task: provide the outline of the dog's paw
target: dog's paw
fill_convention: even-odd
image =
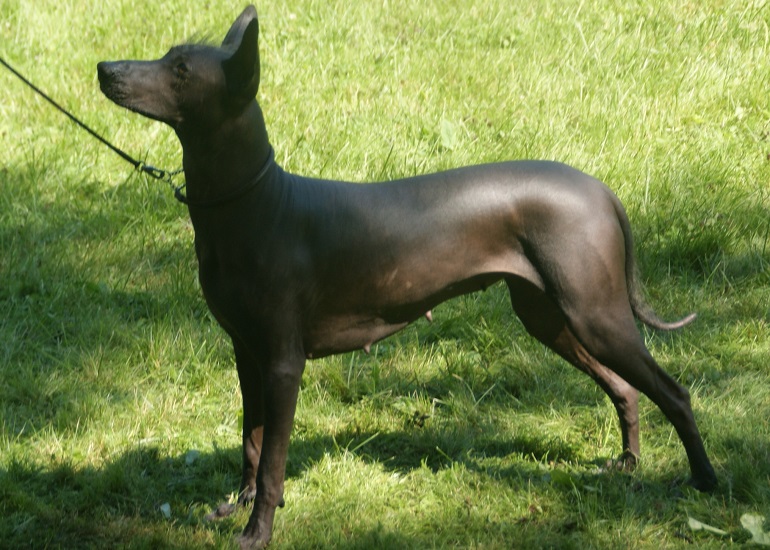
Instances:
[[[215,521],[220,520],[229,516],[235,511],[237,505],[225,502],[221,504],[214,510],[210,513],[205,516],[205,521]]]
[[[267,547],[270,541],[270,538],[265,539],[262,537],[257,536],[253,537],[242,535],[235,538],[235,540],[239,548],[243,550],[249,550],[262,549]]]
[[[251,504],[254,500],[257,493],[256,488],[252,489],[243,489],[240,493],[240,495],[237,500],[237,506],[245,506]]]
[[[716,490],[718,483],[716,476],[712,474],[712,475],[703,476],[700,478],[691,477],[687,482],[687,485],[691,486],[700,492],[706,493],[710,493]]]
[[[639,461],[639,457],[631,451],[627,450],[617,457],[615,462],[617,468],[625,472],[629,472],[633,471],[637,468]]]
[[[615,471],[622,472],[632,472],[638,465],[638,456],[637,456],[629,450],[625,451],[615,459],[608,460],[605,464],[603,470],[607,472]]]

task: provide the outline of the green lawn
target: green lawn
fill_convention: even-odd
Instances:
[[[522,158],[558,159],[599,177],[617,192],[630,214],[649,300],[664,318],[698,311],[698,322],[674,334],[644,332],[650,349],[665,369],[691,390],[696,417],[721,484],[712,496],[680,486],[688,474],[685,454],[671,426],[646,397],[641,400],[642,464],[635,474],[601,473],[597,467],[621,451],[614,408],[592,382],[529,338],[511,311],[504,286],[437,307],[432,326],[422,321],[363,353],[313,361],[306,369],[289,457],[285,508],[277,512],[273,548],[663,548],[747,545],[753,536],[740,523],[745,513],[764,516],[764,531],[770,530],[770,3],[765,0],[584,1],[427,0],[346,1],[290,0],[260,4],[262,83],[259,95],[279,164],[301,174],[365,181],[400,177],[468,164]],[[215,525],[202,520],[212,507],[235,492],[240,478],[240,396],[228,341],[206,309],[199,289],[188,214],[164,185],[145,178],[0,69],[0,548],[228,547],[247,521],[247,510]],[[155,165],[176,169],[182,158],[173,131],[114,106],[99,92],[95,65],[100,60],[159,57],[175,42],[206,37],[219,41],[244,4],[167,1],[158,3],[0,0],[0,55],[118,145]],[[694,531],[687,520],[693,518],[726,532]]]

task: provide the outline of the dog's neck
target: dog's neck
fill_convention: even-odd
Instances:
[[[188,196],[191,201],[198,202],[216,201],[247,181],[256,177],[268,159],[270,152],[270,145],[262,111],[255,99],[238,116],[227,120],[216,128],[208,129],[180,127],[176,132],[183,149],[183,160]]]

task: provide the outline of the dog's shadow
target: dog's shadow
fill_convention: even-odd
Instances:
[[[133,444],[96,466],[81,466],[82,456],[52,457],[50,461],[24,455],[6,460],[0,471],[0,507],[14,525],[12,536],[28,541],[33,534],[42,545],[67,546],[62,541],[77,540],[86,545],[118,540],[129,528],[135,546],[157,546],[157,534],[150,527],[171,521],[183,525],[196,525],[210,509],[236,490],[240,478],[241,446],[236,436],[226,447],[200,452],[192,450],[169,457],[151,444]],[[17,345],[11,349],[48,356],[50,364],[69,361],[73,366],[101,350],[104,326],[113,327],[116,334],[165,315],[192,330],[213,325],[196,288],[171,277],[168,290],[179,303],[192,304],[169,311],[169,296],[155,291],[118,290],[100,284],[76,258],[63,255],[54,244],[73,235],[111,241],[118,237],[127,220],[108,208],[94,210],[83,200],[101,201],[103,186],[95,182],[84,189],[72,210],[53,203],[30,217],[30,223],[0,222],[0,241],[4,243],[3,253],[14,261],[8,272],[10,284],[0,286],[0,301],[14,305]],[[573,463],[582,460],[567,443],[535,430],[512,436],[458,433],[448,426],[441,428],[406,427],[387,432],[344,430],[319,434],[296,434],[291,441],[286,475],[296,481],[329,456],[353,455],[355,459],[391,471],[405,474],[426,467],[435,472],[457,465],[488,475],[491,480],[515,480],[524,486],[544,482],[543,464],[551,461]],[[27,373],[8,368],[9,375],[33,378],[35,385],[6,379],[7,406],[14,414],[4,418],[7,437],[28,438],[23,426],[53,425],[57,431],[77,430],[82,418],[78,405],[84,393],[102,391],[97,387],[56,384],[56,392],[45,391],[47,380],[61,380],[61,373],[40,369]],[[143,259],[158,271],[177,272],[176,265],[185,265],[192,253],[178,242],[171,239]],[[452,339],[453,330],[459,331],[458,340],[467,341],[464,325],[458,328],[438,319],[420,334],[424,342]],[[0,170],[4,183],[18,190],[35,175]],[[233,534],[243,526],[242,516],[207,527]],[[71,309],[49,307],[50,302],[80,304]],[[704,319],[717,316],[706,308],[699,311]],[[126,185],[116,191],[120,196],[134,191]],[[134,251],[128,249],[114,258],[133,257]],[[690,329],[708,332],[708,322]],[[762,448],[753,449],[747,456],[761,456]],[[739,302],[730,318],[737,318],[742,306]],[[733,367],[724,366],[722,376],[730,376]],[[636,224],[643,237],[648,224]],[[120,398],[119,388],[113,388],[109,396]],[[737,440],[733,445],[742,449],[745,442]],[[752,477],[744,483],[749,494]],[[498,308],[508,311],[507,302]]]
[[[387,432],[361,431],[350,429],[335,434],[310,437],[296,437],[291,442],[287,467],[287,478],[296,478],[328,456],[351,455],[364,463],[377,465],[385,470],[401,474],[407,474],[414,470],[427,467],[434,472],[459,464],[470,470],[482,472],[495,478],[531,476],[545,462],[573,462],[579,459],[574,450],[565,442],[545,436],[539,437],[529,434],[518,435],[512,438],[488,436],[444,430],[398,430]],[[522,456],[531,467],[520,467],[513,464],[521,462]]]
[[[227,539],[243,527],[245,511],[217,522],[204,521],[205,515],[225,499],[233,497],[240,478],[241,448],[235,443],[231,446],[204,451],[190,450],[175,456],[165,456],[156,444],[138,445],[114,456],[99,466],[79,467],[76,458],[51,456],[51,461],[46,467],[31,461],[11,460],[6,469],[0,469],[6,512],[22,519],[13,535],[13,540],[24,541],[53,521],[60,526],[55,535],[59,541],[78,540],[85,542],[118,540],[129,530],[134,543],[152,545],[158,531],[170,522],[180,527],[216,532]],[[450,435],[439,432],[415,434],[406,430],[383,434],[350,432],[294,438],[290,448],[287,478],[297,480],[327,457],[351,452],[365,462],[380,464],[384,468],[405,473],[427,466],[436,472],[458,462],[470,469],[483,471],[495,478],[537,476],[535,467],[530,471],[512,465],[489,469],[477,460],[478,456],[504,458],[513,453],[521,453],[535,445],[554,454],[553,441],[496,441],[491,438],[476,440],[472,449],[449,448]],[[401,535],[387,531],[360,534],[365,538],[380,541],[374,546],[388,547],[390,542],[409,544],[408,540],[398,540]],[[46,495],[44,510],[30,502],[34,495]],[[556,451],[566,459],[571,456],[568,447]],[[191,533],[186,529],[179,529],[180,536]]]

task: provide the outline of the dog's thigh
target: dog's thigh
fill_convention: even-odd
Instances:
[[[619,460],[621,466],[631,468],[636,464],[640,450],[639,446],[638,391],[621,377],[598,361],[578,340],[568,324],[566,316],[552,299],[534,285],[520,278],[511,278],[507,280],[513,308],[529,333],[570,363],[593,378],[610,398],[618,414],[623,443],[623,454]]]

